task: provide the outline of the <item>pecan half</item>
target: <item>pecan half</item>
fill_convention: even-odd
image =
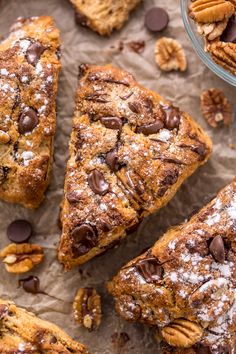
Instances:
[[[160,68],[161,70],[166,71],[176,70],[185,71],[187,67],[187,63],[185,54],[181,45],[178,41],[171,38],[163,37],[158,40],[157,40],[155,48],[155,56],[156,62]]]
[[[180,318],[175,320],[163,328],[161,332],[163,337],[167,343],[171,345],[172,346],[184,348],[188,348],[197,343],[201,338],[203,334],[203,329],[196,323],[183,318]]]
[[[193,2],[192,2],[190,6],[189,7],[189,16],[191,17],[198,22],[205,23],[210,23],[215,22],[222,21],[225,19],[227,19],[233,15],[234,11],[234,6],[231,2],[224,0],[197,0]]]
[[[18,244],[12,243],[0,251],[0,258],[2,258],[2,262],[5,263],[6,270],[11,273],[22,273],[27,272],[43,260],[44,254],[42,247],[38,245],[34,244],[22,243],[24,244]]]
[[[218,89],[213,88],[208,90],[203,91],[200,98],[201,102],[201,110],[204,118],[205,118],[209,125],[215,128],[221,125],[229,126],[231,122],[232,118],[232,111],[230,103],[222,91]]]
[[[96,329],[100,326],[102,314],[101,309],[101,297],[94,288],[90,288],[80,288],[77,293],[73,304],[74,316],[77,322],[85,327],[91,331]]]

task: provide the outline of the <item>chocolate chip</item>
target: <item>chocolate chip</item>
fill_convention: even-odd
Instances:
[[[163,275],[163,269],[156,258],[151,256],[151,257],[143,259],[139,261],[135,264],[135,266],[138,271],[148,283],[152,283],[158,281],[160,281]]]
[[[194,347],[194,349],[196,353],[197,354],[212,354],[212,352],[209,346],[208,345],[198,344],[197,345],[195,349]]]
[[[106,181],[102,173],[96,169],[92,170],[88,176],[88,183],[93,192],[100,195],[104,195],[108,192],[109,188],[109,184]]]
[[[57,338],[54,336],[52,336],[51,340],[50,338],[50,343],[53,344],[57,343]]]
[[[84,76],[87,71],[89,68],[89,64],[83,63],[79,65],[79,72],[78,77],[79,79]]]
[[[128,102],[128,105],[131,111],[135,113],[139,113],[140,112],[140,108],[141,108],[139,103],[135,101],[131,102]]]
[[[157,120],[155,123],[144,125],[137,127],[136,130],[137,133],[144,133],[142,134],[146,135],[154,134],[160,131],[164,126],[163,122],[161,120]]]
[[[236,43],[236,19],[235,17],[231,17],[229,20],[227,25],[226,28],[221,36],[220,40],[223,42],[232,43]]]
[[[120,118],[116,117],[102,117],[100,120],[103,125],[107,128],[116,130],[120,130],[121,132],[122,126],[122,120]]]
[[[77,192],[76,191],[72,191],[68,193],[67,192],[66,199],[67,199],[69,203],[73,204],[74,203],[78,203],[80,200],[80,198]]]
[[[167,26],[169,22],[169,17],[167,13],[163,8],[156,7],[149,9],[145,16],[145,24],[148,29],[153,32],[158,32],[164,30]]]
[[[173,106],[165,107],[166,106],[162,107],[165,113],[165,125],[167,129],[172,130],[179,127],[181,115],[179,108]]]
[[[87,17],[79,12],[77,9],[75,12],[75,22],[79,25],[83,27],[87,27],[88,26],[87,21]]]
[[[30,64],[34,66],[36,66],[36,65],[45,49],[40,42],[33,42],[28,48],[26,52],[26,59],[28,62]]]
[[[31,132],[37,125],[39,121],[37,113],[34,109],[27,107],[22,112],[19,119],[18,128],[20,134],[24,134],[28,132]]]
[[[11,241],[18,244],[27,242],[32,235],[32,227],[30,223],[28,221],[24,220],[18,220],[14,221],[8,226],[7,231],[7,236],[9,239]]]
[[[23,289],[28,293],[36,294],[40,292],[40,281],[38,277],[36,276],[29,276],[29,277],[22,279],[19,280],[19,284],[22,285]]]
[[[210,244],[209,249],[210,252],[217,262],[224,263],[225,259],[225,250],[223,238],[219,235],[214,237]]]
[[[119,162],[118,160],[118,156],[117,151],[115,148],[114,150],[112,150],[106,154],[105,160],[107,164],[113,172],[117,172],[122,166]]]
[[[5,166],[0,166],[0,185],[4,183],[6,181],[8,173],[10,169],[11,168],[9,168]]]
[[[135,52],[139,54],[141,54],[144,50],[145,46],[145,42],[142,40],[138,40],[140,41],[132,41],[128,43],[127,43],[130,48],[131,49]]]
[[[95,229],[89,224],[84,223],[74,228],[71,234],[72,237],[74,241],[72,245],[72,251],[74,256],[78,257],[89,252],[89,250],[97,245],[97,234]]]
[[[122,96],[119,97],[123,100],[126,100],[132,96],[133,94],[133,92],[130,92]]]

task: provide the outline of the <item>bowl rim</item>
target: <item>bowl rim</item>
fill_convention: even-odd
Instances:
[[[196,36],[194,32],[191,27],[189,17],[187,12],[186,5],[188,5],[188,0],[180,0],[181,10],[182,19],[184,24],[185,29],[193,45],[195,51],[200,58],[207,67],[216,74],[216,75],[230,84],[236,87],[236,76],[235,76],[227,71],[223,68],[215,63],[211,57],[207,54],[203,48],[201,43]]]

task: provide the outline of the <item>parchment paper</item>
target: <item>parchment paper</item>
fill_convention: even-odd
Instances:
[[[53,178],[45,200],[37,211],[29,211],[18,206],[0,202],[0,247],[7,245],[6,228],[13,219],[24,218],[30,220],[34,227],[35,234],[32,241],[45,247],[46,257],[44,263],[30,273],[39,276],[41,283],[41,289],[49,295],[40,294],[36,295],[27,294],[17,285],[20,277],[6,273],[4,266],[0,264],[0,296],[14,300],[18,305],[26,307],[40,316],[61,326],[72,336],[88,346],[91,353],[104,354],[108,353],[153,354],[159,352],[154,336],[154,330],[138,324],[129,324],[116,316],[112,299],[106,292],[105,282],[114,275],[123,264],[137,255],[145,248],[152,245],[163,232],[170,226],[184,221],[187,216],[205,203],[236,174],[236,151],[229,147],[229,144],[236,144],[236,121],[227,129],[214,130],[208,127],[200,113],[199,106],[199,95],[202,90],[211,87],[222,88],[233,104],[235,98],[236,90],[222,81],[207,69],[196,55],[184,30],[181,18],[179,0],[146,0],[132,15],[130,20],[122,31],[114,33],[110,38],[102,38],[91,31],[75,25],[73,8],[68,0],[0,0],[0,35],[6,35],[11,25],[18,16],[29,16],[50,15],[54,17],[62,35],[62,70],[60,78],[58,100],[58,123],[55,144],[55,162],[53,168]],[[143,221],[137,232],[124,240],[120,246],[80,267],[65,274],[56,257],[56,249],[59,239],[58,217],[59,207],[63,193],[64,170],[68,156],[68,143],[71,127],[77,78],[77,67],[82,62],[97,64],[111,63],[129,71],[143,84],[177,103],[181,108],[189,112],[208,131],[214,142],[214,152],[209,162],[186,181],[173,200],[159,212]],[[163,34],[177,39],[183,44],[188,60],[188,69],[186,73],[161,73],[154,62],[154,44],[159,35],[150,34],[143,25],[145,11],[154,5],[164,6],[170,15],[169,27]],[[103,306],[103,317],[102,324],[98,331],[90,333],[76,324],[73,319],[71,302],[73,301],[76,291],[80,286],[95,286],[102,296]],[[122,52],[118,50],[120,40],[127,42],[144,39],[146,44],[144,52],[140,55],[132,51],[126,45]],[[114,340],[114,333],[126,332],[130,338],[122,349]]]

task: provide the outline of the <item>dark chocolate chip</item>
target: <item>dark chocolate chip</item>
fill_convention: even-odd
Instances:
[[[162,181],[162,184],[165,185],[172,185],[176,183],[178,179],[179,173],[180,172],[176,169],[171,169],[166,172],[166,175]]]
[[[26,59],[28,62],[30,64],[34,66],[36,66],[36,65],[45,49],[40,42],[34,42],[32,43],[31,43],[26,52]]]
[[[235,17],[231,17],[229,20],[227,25],[222,35],[221,36],[220,40],[223,42],[232,43],[236,43],[236,19]]]
[[[107,128],[116,130],[120,130],[121,132],[122,126],[122,120],[120,118],[116,117],[103,117],[101,118],[100,119],[101,123]]]
[[[130,92],[122,96],[119,97],[123,100],[126,100],[132,96],[133,94],[133,92]]]
[[[80,200],[80,198],[77,192],[76,191],[72,191],[68,193],[67,192],[66,199],[67,199],[69,203],[73,204],[74,203],[78,203]]]
[[[29,276],[29,277],[22,279],[19,280],[19,284],[22,285],[23,289],[28,293],[36,294],[40,292],[40,281],[38,277],[36,276]]]
[[[102,94],[94,93],[92,94],[90,94],[85,97],[85,100],[92,101],[100,103],[108,103],[109,101],[105,98],[100,95]]]
[[[95,228],[94,228],[89,224],[84,223],[74,228],[71,234],[71,235],[73,239],[72,250],[74,257],[78,257],[89,252],[89,250],[97,245],[97,234]]]
[[[156,258],[151,256],[151,257],[143,259],[139,261],[135,264],[135,266],[138,271],[148,283],[152,283],[158,281],[160,281],[163,275],[163,269]]]
[[[0,185],[4,183],[6,181],[8,173],[9,173],[10,168],[9,168],[5,166],[0,166]]]
[[[107,153],[106,156],[105,160],[107,164],[113,172],[116,172],[123,166],[119,163],[118,158],[117,150],[115,149]]]
[[[92,170],[88,176],[88,183],[93,192],[100,195],[104,195],[108,192],[109,188],[109,184],[106,181],[102,173],[96,169]]]
[[[143,133],[144,135],[148,135],[157,133],[158,132],[164,127],[164,123],[160,120],[157,120],[155,123],[144,125],[137,127],[136,132],[139,133]]]
[[[79,79],[84,76],[89,67],[89,64],[83,63],[79,65],[79,72],[78,77]]]
[[[181,117],[181,113],[179,109],[179,108],[172,106],[168,106],[170,107],[163,106],[165,107],[162,107],[165,113],[165,125],[167,129],[172,130],[179,127]]]
[[[164,30],[167,26],[169,22],[169,17],[166,11],[162,8],[158,7],[154,7],[154,8],[149,9],[145,16],[145,24],[148,29],[153,32],[158,32]]]
[[[28,221],[24,220],[18,220],[14,221],[8,226],[7,231],[7,236],[9,239],[11,241],[18,244],[27,242],[32,235],[32,227],[30,223]]]
[[[212,354],[212,352],[209,346],[208,345],[198,344],[197,344],[195,349],[194,347],[194,349],[196,353],[197,354]]]
[[[142,40],[138,40],[140,41],[132,41],[128,43],[128,45],[130,48],[130,49],[139,54],[141,54],[144,50],[145,46],[145,42]]]
[[[53,344],[57,343],[57,338],[53,335],[50,340],[50,343]]]
[[[75,22],[79,25],[83,27],[87,27],[88,25],[87,18],[84,14],[80,13],[77,9],[75,12]]]
[[[20,133],[20,134],[24,134],[28,132],[31,132],[37,125],[39,121],[39,119],[37,113],[34,109],[27,107],[22,112],[19,118],[18,129]]]
[[[140,112],[140,108],[141,108],[139,103],[135,101],[131,102],[128,102],[128,105],[131,111],[135,113],[139,113]]]
[[[225,250],[223,238],[219,235],[214,237],[210,244],[209,249],[210,252],[217,262],[224,263],[225,259]]]

